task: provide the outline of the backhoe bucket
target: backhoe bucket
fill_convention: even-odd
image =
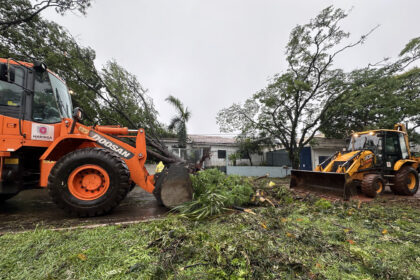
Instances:
[[[181,165],[171,165],[170,167],[162,170],[162,172],[155,174],[155,188],[153,193],[160,204],[164,205],[165,207],[172,208],[187,201],[191,201],[193,192],[191,178],[190,180],[188,169]]]
[[[324,172],[313,171],[295,170],[291,170],[291,177],[290,188],[302,189],[302,190],[322,192],[323,194],[328,193],[337,194],[342,197],[346,200],[348,200],[353,192],[348,175],[344,173]]]

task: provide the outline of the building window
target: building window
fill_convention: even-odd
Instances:
[[[218,158],[221,159],[225,159],[226,157],[226,150],[218,150]]]

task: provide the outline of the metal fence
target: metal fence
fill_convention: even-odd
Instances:
[[[289,153],[285,150],[279,150],[275,151],[271,151],[266,153],[266,165],[269,166],[291,166],[291,163],[288,154]]]

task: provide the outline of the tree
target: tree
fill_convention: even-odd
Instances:
[[[266,143],[267,138],[258,139],[248,136],[242,135],[240,135],[236,137],[236,141],[238,144],[238,154],[241,158],[245,159],[245,158],[249,160],[251,166],[253,166],[252,157],[253,154],[260,154],[261,152],[261,145],[265,143]]]
[[[172,118],[168,127],[171,130],[175,130],[178,137],[179,143],[179,147],[184,148],[186,147],[187,135],[187,131],[186,124],[190,118],[191,117],[191,113],[186,106],[185,108],[183,104],[178,98],[177,98],[171,95],[165,99],[169,103],[174,106],[177,112],[177,115]]]
[[[332,116],[327,126],[325,126],[320,130],[328,137],[339,138],[343,138],[351,134],[352,131],[362,131],[368,129],[386,128],[392,129],[395,123],[403,122],[408,124],[409,132],[414,134],[414,129],[420,126],[420,68],[415,68],[402,73],[391,75],[383,74],[383,69],[364,69],[352,71],[349,76],[351,86],[347,94],[343,96],[332,106],[328,109],[327,113]]]
[[[282,74],[277,74],[266,88],[255,94],[243,104],[235,104],[220,111],[216,119],[222,132],[240,131],[244,133],[252,132],[279,140],[288,152],[293,168],[298,168],[300,150],[312,139],[315,134],[330,118],[326,113],[329,107],[344,94],[347,88],[345,81],[346,76],[342,70],[333,68],[333,63],[336,57],[348,49],[362,44],[373,30],[362,36],[355,43],[344,43],[343,41],[349,37],[349,33],[344,32],[340,26],[341,21],[348,16],[343,10],[334,8],[331,6],[323,10],[307,24],[297,26],[292,30],[286,49],[287,70]]]
[[[41,1],[37,0],[32,2],[25,0],[0,0],[0,30],[3,31],[7,29],[24,23],[28,23],[35,19],[43,11],[49,8],[55,8],[55,11],[63,15],[68,11],[77,11],[85,15],[86,10],[91,4],[91,0],[45,0]]]
[[[351,134],[352,131],[360,131],[368,129],[387,128],[392,129],[395,123],[403,122],[407,124],[409,135],[412,140],[418,139],[415,129],[420,127],[420,69],[416,67],[405,70],[410,64],[420,58],[420,38],[414,38],[407,44],[401,52],[399,58],[393,62],[386,61],[378,64],[355,70],[349,73],[347,78],[349,86],[346,94],[336,100],[335,104],[328,109],[327,114],[332,117],[326,126],[322,127],[321,131],[328,137],[341,138]]]
[[[184,161],[171,153],[159,139],[162,134],[167,134],[163,125],[157,121],[157,114],[150,99],[146,96],[146,92],[133,76],[115,63],[111,62],[99,72],[94,63],[96,56],[95,51],[88,47],[81,47],[71,35],[62,27],[56,23],[45,20],[38,14],[29,20],[15,25],[11,28],[0,28],[0,57],[12,58],[25,61],[41,60],[45,62],[50,69],[62,77],[73,92],[72,98],[74,106],[78,106],[83,109],[87,118],[86,122],[92,124],[96,121],[107,122],[101,124],[117,124],[126,125],[132,128],[142,127],[148,129],[146,136],[146,142],[148,146],[148,154],[167,163]],[[31,2],[27,0],[11,0],[6,3],[16,11],[23,11],[32,7]],[[134,104],[121,99],[123,96],[127,98],[133,98],[138,101],[136,110],[132,111]],[[73,3],[87,3],[90,1],[66,1]],[[44,1],[40,3],[55,3],[52,1]],[[54,1],[61,4],[65,1]],[[119,77],[114,79],[113,74]]]

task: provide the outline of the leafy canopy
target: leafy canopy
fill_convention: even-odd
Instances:
[[[333,63],[335,58],[346,50],[363,43],[372,30],[353,43],[345,43],[350,34],[341,29],[340,22],[348,16],[343,10],[334,8],[330,6],[323,10],[313,19],[309,23],[302,25],[297,25],[291,32],[286,51],[287,70],[283,73],[275,75],[267,87],[256,93],[243,104],[235,104],[220,111],[217,118],[221,131],[227,132],[239,131],[243,133],[251,133],[270,137],[279,141],[288,151],[293,167],[297,168],[299,164],[299,152],[302,147],[308,144],[318,130],[331,119],[326,113],[329,107],[346,92],[346,77],[343,71],[334,67]]]
[[[178,136],[179,144],[180,147],[186,147],[187,137],[187,131],[186,124],[190,118],[191,116],[191,112],[183,104],[179,99],[171,95],[170,96],[166,98],[166,101],[170,103],[176,109],[177,113],[177,115],[176,115],[172,118],[168,127],[171,130],[175,130]]]

